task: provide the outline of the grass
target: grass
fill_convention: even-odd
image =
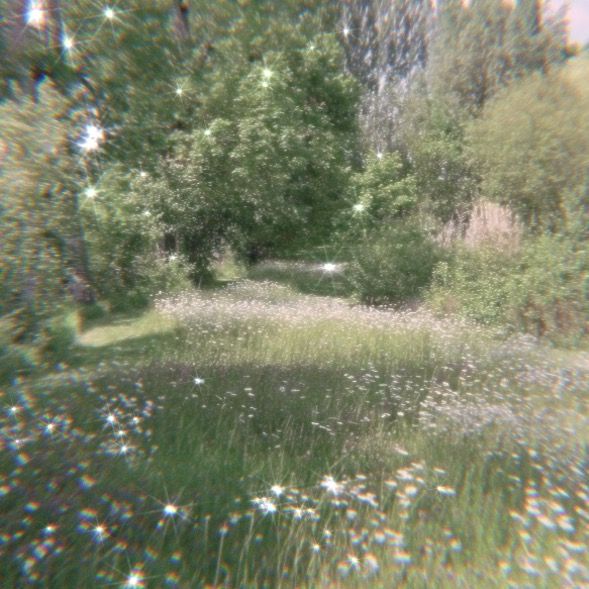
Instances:
[[[351,296],[353,289],[352,285],[344,273],[345,262],[332,262],[326,254],[324,254],[314,262],[264,261],[249,268],[246,274],[249,279],[260,281],[273,281],[288,286],[299,293],[332,296]],[[333,259],[338,259],[337,254]]]
[[[555,355],[527,338],[506,339],[466,323],[434,318],[425,312],[372,311],[337,298],[306,294],[290,285],[246,280],[210,290],[163,298],[143,315],[94,323],[82,336],[70,366],[13,384],[2,391],[0,478],[0,568],[3,587],[198,587],[579,587],[589,582],[589,484],[586,466],[588,366],[574,358]]]

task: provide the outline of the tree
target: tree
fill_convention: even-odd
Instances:
[[[82,279],[86,276],[85,260],[80,258],[79,239],[83,240],[77,215],[76,188],[76,175],[77,163],[69,148],[70,129],[64,114],[64,103],[58,92],[47,83],[40,86],[37,101],[29,96],[18,96],[19,102],[10,101],[0,105],[0,117],[2,124],[0,139],[0,191],[3,195],[0,213],[3,231],[1,263],[0,315],[17,314],[20,337],[33,337],[39,330],[42,323],[65,299],[67,287],[76,275]]]
[[[534,71],[540,71],[547,72],[553,64],[558,63],[567,55],[568,47],[567,35],[565,26],[566,18],[564,13],[549,16],[545,14],[544,3],[540,0],[518,0],[511,14],[507,32],[509,41],[510,63],[515,78]]]
[[[421,214],[443,223],[452,219],[456,221],[460,220],[468,209],[476,187],[476,172],[470,164],[465,149],[464,131],[468,116],[461,108],[430,96],[422,85],[416,85],[410,94],[399,128],[399,136],[405,159],[410,162],[418,196],[418,207]]]
[[[499,0],[474,0],[467,8],[458,3],[449,0],[440,4],[432,45],[432,59],[429,65],[430,86],[435,96],[447,96],[447,100],[456,101],[466,109],[477,111],[493,93],[506,82],[508,62],[505,34],[510,9]]]
[[[482,177],[481,189],[484,196],[511,206],[528,226],[536,231],[551,230],[562,230],[567,217],[563,201],[568,193],[580,194],[584,184],[589,150],[589,95],[584,79],[588,70],[586,59],[578,58],[563,69],[544,76],[536,74],[513,85],[488,104],[479,120],[473,123],[468,134],[468,140]]]
[[[365,229],[375,229],[414,212],[418,202],[417,188],[412,168],[398,152],[368,157],[364,170],[355,173],[351,181],[350,190],[352,203],[351,210],[355,220],[353,226]]]
[[[340,37],[346,53],[346,63],[349,70],[361,84],[363,93],[361,105],[361,121],[365,141],[369,149],[380,150],[397,147],[397,125],[404,98],[413,78],[423,69],[427,61],[428,49],[428,36],[432,11],[431,0],[397,0],[386,2],[379,0],[365,0],[361,2],[341,0],[341,12]]]
[[[337,211],[345,204],[344,194],[356,135],[356,84],[342,72],[343,59],[335,38],[330,35],[308,35],[309,22],[303,21],[296,29],[284,24],[266,33],[263,60],[231,59],[236,54],[235,39],[217,47],[215,60],[228,64],[212,71],[205,81],[210,92],[201,105],[202,127],[190,133],[181,134],[173,155],[162,162],[163,199],[155,194],[153,199],[166,225],[177,232],[181,246],[193,263],[203,268],[221,239],[228,240],[237,251],[253,258],[263,253],[284,253],[325,239],[334,226]],[[240,46],[239,55],[249,55]]]
[[[428,65],[428,82],[432,93],[437,99],[456,104],[474,114],[482,108],[485,102],[516,77],[538,70],[546,71],[566,58],[567,42],[562,14],[550,19],[544,17],[544,5],[534,0],[522,0],[513,8],[499,0],[473,0],[467,7],[458,0],[445,0],[439,3],[431,45],[431,59]]]

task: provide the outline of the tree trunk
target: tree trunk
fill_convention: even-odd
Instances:
[[[5,40],[6,53],[5,58],[8,68],[7,77],[16,81],[21,90],[25,95],[35,97],[34,84],[31,79],[28,64],[23,63],[23,59],[24,49],[32,32],[28,30],[26,19],[27,13],[26,0],[7,0],[6,13],[6,23],[4,26],[3,36]]]
[[[175,0],[175,7],[176,12],[175,23],[175,27],[176,33],[180,41],[187,41],[190,37],[189,12],[189,0]]]
[[[61,8],[61,4],[60,0],[48,0],[49,18],[50,38],[51,46],[56,49],[59,49],[61,53],[61,59],[65,59],[67,53],[64,49],[63,42],[64,44],[64,29]]]
[[[74,276],[71,291],[76,301],[80,303],[94,303],[96,300],[96,294],[94,286],[94,282],[91,275],[87,245],[83,226],[79,209],[79,199],[75,192],[72,196],[73,202],[73,212],[75,219],[75,225],[74,229],[75,233],[69,241],[68,247],[72,262]]]

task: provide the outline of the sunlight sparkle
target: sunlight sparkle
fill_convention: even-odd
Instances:
[[[37,1],[34,0],[29,3],[29,7],[26,12],[25,18],[27,24],[35,28],[42,29],[45,25],[46,16],[41,4]]]
[[[73,49],[74,45],[74,39],[68,36],[64,36],[63,39],[63,45],[64,49],[69,50]]]

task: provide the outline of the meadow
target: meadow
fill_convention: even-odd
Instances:
[[[556,350],[531,337],[487,329],[452,317],[436,317],[423,308],[400,310],[362,307],[343,297],[312,294],[259,276],[233,281],[216,290],[199,290],[157,298],[145,313],[110,317],[85,325],[71,360],[48,372],[15,381],[0,392],[0,565],[2,589],[29,587],[67,588],[120,587],[178,588],[517,587],[589,587],[589,476],[587,471],[589,363],[587,353]],[[335,267],[331,276],[315,278],[322,294],[331,283],[339,295]]]

